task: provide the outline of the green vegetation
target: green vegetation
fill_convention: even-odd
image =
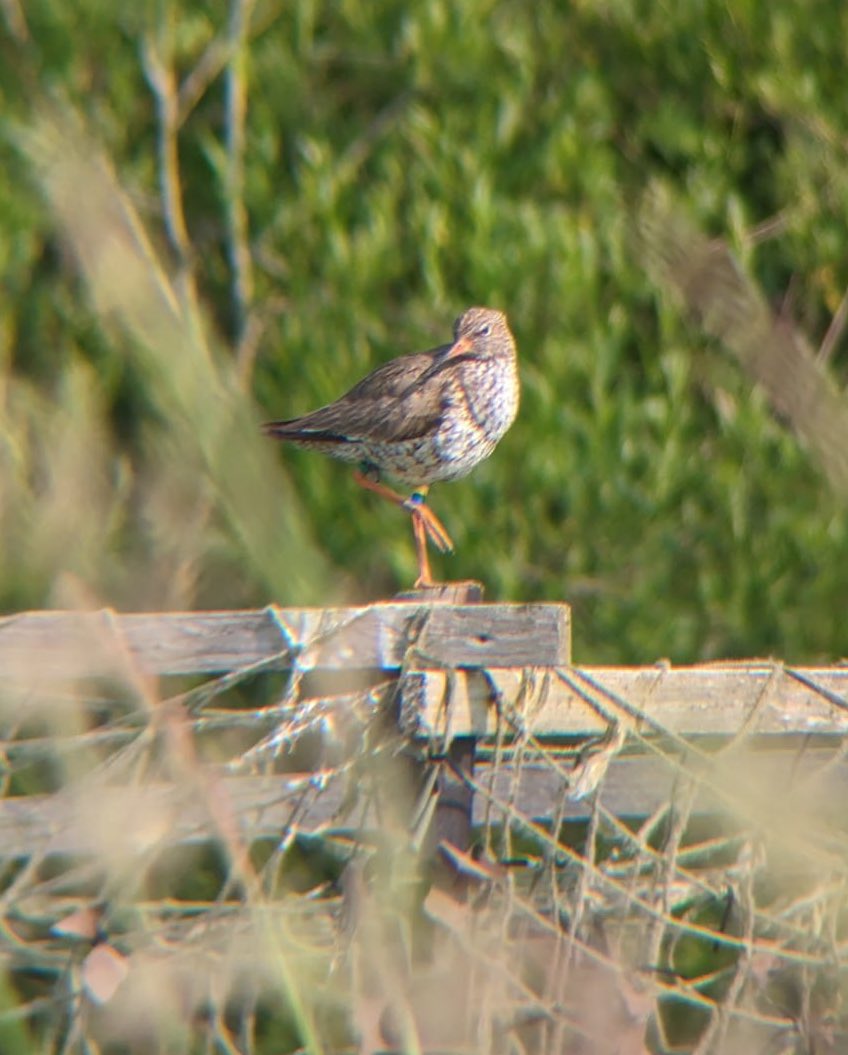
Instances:
[[[490,599],[565,599],[575,606],[576,658],[625,662],[771,653],[795,660],[839,657],[848,649],[848,623],[841,617],[848,577],[845,504],[726,349],[685,320],[678,304],[646,274],[634,234],[641,193],[659,177],[703,231],[727,239],[763,295],[818,347],[848,285],[848,100],[843,85],[848,8],[833,0],[806,17],[795,3],[520,3],[515,0],[254,3],[74,4],[7,2],[0,67],[0,257],[4,294],[0,302],[3,438],[0,453],[0,601],[6,610],[86,599],[128,608],[324,602],[387,596],[415,575],[411,533],[397,511],[358,491],[345,468],[304,452],[271,449],[253,430],[261,419],[298,414],[334,397],[380,360],[445,339],[454,316],[472,302],[505,308],[520,344],[524,392],[520,418],[493,458],[465,482],[437,487],[432,501],[457,541],[457,555],[435,561],[437,574],[484,579]],[[100,150],[140,219],[176,296],[168,326],[127,306],[141,280],[126,261],[110,276],[130,289],[104,297],[103,261],[114,216],[90,174]],[[836,342],[829,368],[841,374],[844,342]]]

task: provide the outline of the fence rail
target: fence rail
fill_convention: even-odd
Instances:
[[[0,619],[0,676],[32,678],[35,670],[40,678],[111,674],[130,661],[146,674],[169,675],[223,672],[265,663],[268,669],[286,669],[296,662],[299,670],[344,670],[378,668],[388,672],[398,671],[414,648],[418,663],[435,667],[451,667],[556,665],[570,661],[570,622],[568,606],[560,604],[451,605],[392,602],[363,607],[282,609],[272,606],[261,610],[147,614],[118,614],[111,610],[92,612],[28,612]]]

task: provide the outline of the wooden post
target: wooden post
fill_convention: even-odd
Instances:
[[[409,601],[430,604],[434,603],[457,604],[461,605],[482,603],[484,596],[484,587],[482,583],[472,580],[464,580],[459,582],[438,583],[397,594],[393,600],[398,601]]]
[[[434,885],[460,898],[464,894],[466,882],[453,865],[453,857],[441,852],[446,844],[466,854],[471,850],[474,806],[472,787],[466,778],[473,778],[477,738],[473,736],[456,736],[447,745],[446,756],[440,764],[436,787],[437,800],[429,843],[435,862]],[[466,605],[483,603],[484,587],[480,582],[469,580],[461,582],[440,584],[400,595],[397,600],[419,601],[426,604],[439,603]]]

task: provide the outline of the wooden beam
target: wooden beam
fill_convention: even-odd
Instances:
[[[342,670],[374,668],[397,671],[411,657],[417,666],[448,667],[558,665],[570,662],[570,616],[567,604],[450,605],[442,603],[399,602],[355,608],[319,609],[312,608],[153,614],[119,614],[109,610],[94,612],[30,612],[0,618],[0,677],[16,680],[114,675],[133,663],[143,673],[166,675],[225,672],[266,662],[270,669],[288,669],[296,658],[302,670]]]
[[[666,731],[679,735],[711,735],[813,733],[848,734],[848,667],[790,668],[768,660],[674,668],[666,665],[647,667],[592,667],[526,671],[496,669],[463,672],[413,671],[403,677],[402,704],[407,722],[417,715],[423,730],[449,730],[454,735],[495,736],[500,723],[505,730],[523,728],[539,738],[593,735],[605,730],[612,718],[647,734]]]
[[[623,755],[613,758],[600,786],[600,804],[617,816],[646,816],[673,799],[682,782],[697,781],[692,814],[771,812],[788,808],[787,803],[817,804],[810,814],[821,818],[830,809],[839,823],[848,790],[848,761],[831,748],[816,747],[805,750],[755,750],[695,759],[682,756]],[[0,859],[48,854],[101,854],[116,860],[171,846],[215,838],[208,811],[193,789],[173,784],[156,783],[136,787],[116,786],[69,789],[52,794],[0,800]],[[332,778],[321,788],[310,773],[260,777],[227,777],[220,780],[220,790],[230,801],[245,839],[278,838],[292,827],[302,832],[345,832],[379,826],[365,798],[352,797],[344,778]],[[518,771],[509,761],[495,768],[489,760],[476,762],[473,822],[480,825],[487,817],[495,824],[520,816],[548,822],[561,807],[564,820],[585,820],[592,811],[591,799],[568,799],[568,759],[558,763],[525,760]]]

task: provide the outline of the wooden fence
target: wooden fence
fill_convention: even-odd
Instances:
[[[658,1050],[734,1050],[848,1050],[848,1017],[843,1013],[845,848],[843,806],[848,778],[848,667],[797,668],[766,660],[693,666],[589,667],[572,663],[568,606],[455,604],[469,592],[454,591],[445,604],[419,597],[356,608],[120,615],[113,612],[20,614],[0,620],[0,778],[1,968],[24,995],[14,1011],[62,1037],[65,1014],[81,1044],[110,1035],[90,1007],[109,1012],[118,1038],[162,1019],[162,1006],[179,993],[170,1022],[193,1010],[193,1028],[216,1050],[234,1050],[225,1009],[242,1000],[243,1051],[257,1051],[255,1001],[268,990],[301,1039],[291,1050],[525,1050],[647,1051],[645,1038],[661,1036]],[[347,1002],[346,1048],[322,1033],[330,982]],[[180,900],[181,862],[213,847],[223,865],[193,868],[189,900]],[[311,846],[336,856],[332,867],[299,868],[298,852]],[[401,1009],[415,1043],[401,1044],[392,1023]],[[578,1036],[595,1047],[568,1047]]]
[[[721,809],[721,766],[736,763],[729,748],[743,740],[759,749],[745,761],[749,772],[764,776],[791,768],[796,780],[818,775],[834,792],[844,790],[848,775],[840,740],[848,730],[848,667],[794,668],[767,659],[676,668],[664,663],[641,667],[586,667],[571,665],[570,610],[563,604],[428,604],[406,601],[356,608],[145,614],[40,612],[9,616],[0,621],[0,688],[16,710],[61,709],[69,688],[101,682],[134,685],[189,676],[207,679],[179,696],[200,726],[216,724],[203,714],[226,690],[259,673],[280,672],[287,678],[283,691],[293,708],[355,698],[360,709],[384,707],[386,696],[371,687],[390,683],[400,729],[423,745],[436,739],[460,749],[444,778],[465,787],[469,825],[494,803],[506,802],[530,817],[586,817],[591,809],[589,792],[598,788],[602,804],[616,815],[647,815],[670,796],[683,773],[704,778],[694,804],[695,812]],[[0,800],[0,855],[18,855],[39,847],[62,853],[87,846],[86,821],[75,818],[73,797],[60,790],[51,795],[18,795]],[[291,813],[284,789],[317,788],[315,772],[290,772],[270,778],[221,766],[221,778],[235,810],[255,838],[278,832]],[[300,831],[325,827],[338,817],[344,788],[333,784],[309,796],[296,820]],[[507,751],[496,760],[490,745],[516,739],[537,744],[557,761],[524,762],[518,775]],[[198,804],[182,801],[168,830],[175,841],[202,835]],[[582,752],[586,743],[603,759],[602,774],[585,779]],[[124,796],[142,810],[138,788],[123,791],[119,783],[109,789],[115,810]],[[218,711],[218,729],[246,721],[243,713]],[[168,786],[145,785],[142,799],[168,797]],[[707,736],[724,745],[722,753],[700,751],[698,744]],[[166,689],[139,690],[140,694],[167,698]],[[98,730],[86,731],[88,743],[98,740]],[[6,743],[14,753],[27,743]],[[120,735],[109,727],[101,737]]]

